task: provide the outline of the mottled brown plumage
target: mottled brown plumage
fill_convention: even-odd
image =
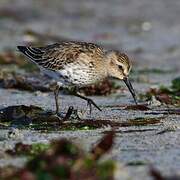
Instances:
[[[37,59],[32,57],[32,58],[37,64],[46,68],[54,70],[58,70],[63,69],[64,66],[70,63],[74,63],[79,60],[78,59],[80,55],[85,54],[91,58],[94,59],[98,59],[103,58],[103,53],[104,55],[103,49],[99,46],[92,43],[80,42],[61,42],[63,43],[58,43],[44,47],[40,47],[36,48],[29,47],[29,48],[27,52],[34,53],[38,56]],[[39,55],[42,58],[40,59],[39,60]]]
[[[105,78],[109,77],[113,77],[129,82],[126,83],[134,98],[135,98],[135,94],[133,89],[130,83],[127,79],[129,73],[131,68],[131,64],[127,55],[123,53],[116,51],[107,51],[97,45],[92,43],[80,42],[62,42],[58,43],[44,47],[30,47],[18,46],[18,49],[22,52],[41,68],[40,69],[50,76],[56,80],[59,86],[73,86],[78,87],[87,86],[91,84],[97,83]]]

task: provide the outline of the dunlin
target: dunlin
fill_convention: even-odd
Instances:
[[[57,115],[59,111],[58,99],[59,87],[72,87],[76,88],[88,86],[99,82],[103,80],[108,77],[113,77],[124,81],[132,95],[134,99],[135,103],[137,103],[136,100],[135,92],[128,78],[129,73],[131,69],[131,64],[129,59],[126,54],[111,50],[107,51],[96,44],[83,42],[63,42],[43,47],[34,47],[18,46],[18,49],[40,68],[43,72],[49,76],[57,81],[57,86],[54,92],[55,96],[56,108]],[[94,105],[97,109],[101,110],[92,100],[79,94],[76,91],[73,95],[77,96],[87,101],[91,112],[91,105]]]

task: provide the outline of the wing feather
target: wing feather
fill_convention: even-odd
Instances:
[[[91,43],[79,42],[61,42],[63,43],[58,43],[44,47],[34,47],[18,46],[17,48],[25,55],[29,58],[35,63],[40,66],[51,70],[58,70],[63,69],[65,65],[75,62],[82,53],[84,54],[84,53],[91,58],[93,58],[96,56],[102,57],[103,52],[101,48],[97,45]]]

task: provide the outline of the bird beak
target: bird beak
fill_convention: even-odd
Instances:
[[[127,78],[129,77],[124,77],[123,80],[128,88],[128,89],[132,95],[136,105],[137,105],[136,95],[133,87],[129,79]]]

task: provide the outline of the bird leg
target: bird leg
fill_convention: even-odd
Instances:
[[[76,92],[72,95],[74,95],[78,97],[87,101],[87,105],[88,105],[90,109],[90,115],[92,111],[92,105],[93,105],[100,111],[102,111],[95,103],[92,99],[86,97],[81,95]]]
[[[57,116],[59,112],[59,103],[58,99],[59,89],[60,88],[57,84],[54,91],[55,100],[56,108],[56,112]]]

